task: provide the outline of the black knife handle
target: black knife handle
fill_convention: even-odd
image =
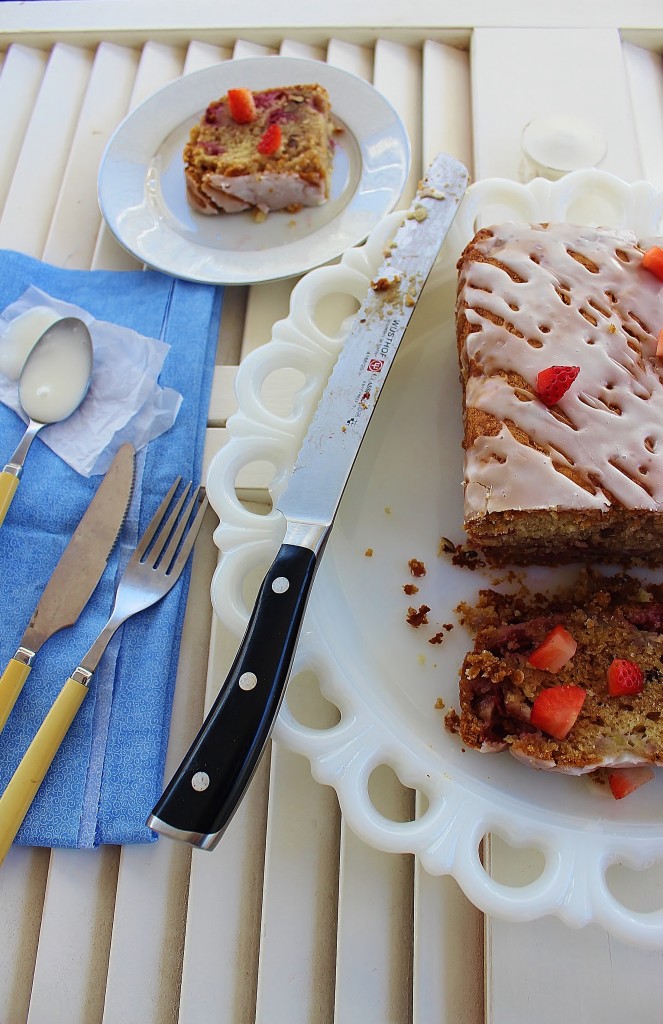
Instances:
[[[252,778],[280,708],[316,567],[316,554],[307,548],[283,543],[262,584],[240,648],[227,678],[198,735],[146,822],[153,830],[211,850],[221,837]]]

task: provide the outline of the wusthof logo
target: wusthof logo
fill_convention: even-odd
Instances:
[[[370,372],[380,372],[384,364],[383,360],[373,358],[368,361],[367,368]]]

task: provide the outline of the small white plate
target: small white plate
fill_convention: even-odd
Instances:
[[[102,215],[117,240],[136,257],[152,267],[185,279],[212,284],[250,284],[293,276],[334,259],[346,249],[363,241],[383,216],[394,207],[404,188],[410,165],[410,146],[407,133],[396,111],[376,89],[362,79],[322,62],[273,56],[229,61],[177,79],[147,99],[120,124],[106,146],[99,170],[98,193]],[[256,223],[250,211],[241,214],[209,216],[194,212],[187,201],[182,152],[191,127],[199,120],[207,105],[234,87],[257,89],[294,84],[318,83],[329,91],[334,119],[341,130],[336,135],[330,200],[320,207],[304,209],[295,214],[283,211],[271,213],[263,223]]]
[[[446,732],[436,701],[441,697],[447,708],[458,705],[458,671],[471,640],[458,624],[438,646],[427,643],[431,635],[456,619],[454,608],[494,582],[495,573],[469,572],[437,554],[441,535],[462,543],[462,419],[454,324],[455,262],[476,229],[501,220],[566,221],[630,228],[642,239],[661,234],[663,194],[646,182],[629,185],[602,171],[577,171],[554,183],[538,179],[525,185],[499,180],[482,181],[470,186],[419,304],[362,446],[314,585],[299,642],[293,674],[307,681],[316,676],[322,694],[338,708],[340,720],[331,728],[311,728],[299,721],[286,696],[274,737],[309,758],[315,779],[336,789],[346,822],[363,840],[383,850],[415,853],[430,874],[452,874],[479,909],[518,922],[553,914],[575,927],[595,921],[627,942],[663,949],[663,910],[659,893],[651,887],[644,912],[615,896],[612,864],[640,870],[663,857],[663,774],[623,802],[590,780],[534,771],[505,754],[484,755],[463,749],[458,737]],[[253,514],[236,498],[237,475],[265,464],[274,468],[270,489],[275,500],[284,488],[317,401],[344,341],[345,330],[326,331],[318,314],[329,298],[344,309],[343,297],[362,299],[400,215],[391,213],[361,248],[346,253],[338,265],[315,269],[294,287],[289,317],[275,325],[271,342],[250,353],[235,377],[239,411],[228,420],[229,440],[210,465],[207,481],[209,499],[222,521],[214,537],[222,553],[211,590],[215,610],[225,625],[241,636],[248,620],[247,587],[271,563],[284,534],[283,516]],[[544,865],[539,878],[518,888],[489,876],[480,858],[480,842],[488,834],[539,850]],[[425,795],[420,816],[414,821],[390,821],[378,812],[369,795],[369,775],[380,764],[390,764],[404,784]],[[270,377],[275,374],[282,389],[287,375],[294,394],[286,416],[269,408]],[[428,571],[415,598],[403,594],[411,557],[424,561]],[[405,623],[408,604],[430,606],[430,625],[415,631]],[[557,570],[530,569],[529,584],[540,588],[559,576]]]

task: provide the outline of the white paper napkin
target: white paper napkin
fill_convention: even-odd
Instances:
[[[78,317],[88,326],[93,342],[93,371],[89,390],[81,406],[67,420],[43,428],[39,436],[53,451],[78,473],[87,477],[105,472],[119,447],[129,440],[137,451],[173,426],[183,398],[175,389],[160,387],[158,378],[170,347],[161,340],[144,336],[131,329],[96,319],[84,309],[52,297],[32,285],[0,314],[0,357],[3,341],[12,320],[29,310],[38,307],[49,307],[60,317]],[[18,398],[18,382],[0,372],[0,401],[15,411],[27,422]]]

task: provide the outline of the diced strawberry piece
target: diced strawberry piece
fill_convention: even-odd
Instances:
[[[535,728],[539,729],[553,737],[560,740],[564,739],[575,723],[581,710],[586,697],[586,692],[582,687],[571,685],[567,686],[556,686],[543,690],[536,698],[531,709],[530,722]]]
[[[640,787],[654,778],[654,768],[644,765],[611,770],[608,774],[608,782],[614,799],[622,799],[630,794]]]
[[[644,688],[644,676],[642,670],[635,662],[624,659],[615,659],[610,665],[607,672],[608,689],[611,696],[634,695],[639,694]]]
[[[659,358],[663,358],[663,328],[659,333],[657,342],[656,355]]]
[[[539,372],[537,379],[536,392],[540,399],[549,407],[555,405],[565,394],[580,372],[580,366],[551,366]]]
[[[252,122],[256,116],[256,108],[254,98],[252,92],[246,88],[228,89],[228,105],[231,118],[237,123],[243,124]]]
[[[642,266],[663,281],[663,249],[657,246],[653,246],[644,253],[642,262]]]
[[[257,147],[259,152],[264,155],[272,155],[278,152],[282,144],[282,132],[279,123],[272,123],[266,129],[259,142]]]
[[[577,648],[577,643],[568,631],[563,626],[558,625],[551,630],[542,642],[531,654],[528,659],[528,663],[534,667],[556,673],[574,656]]]

